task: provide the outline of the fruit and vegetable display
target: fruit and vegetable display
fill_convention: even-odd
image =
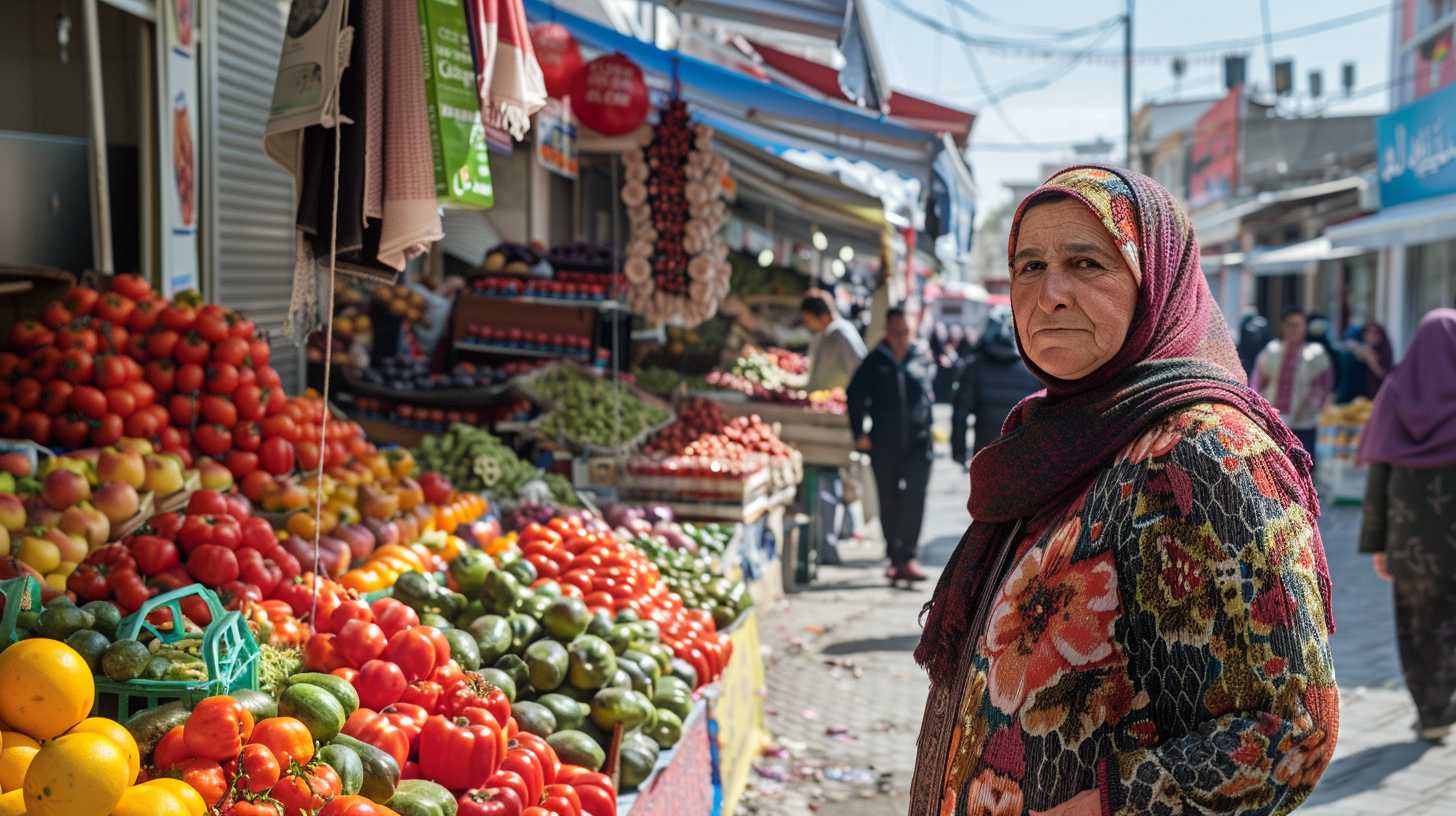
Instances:
[[[721,298],[728,294],[732,270],[726,260],[728,249],[720,234],[726,212],[721,181],[728,171],[728,161],[712,151],[712,128],[691,122],[685,101],[675,99],[662,109],[656,126],[642,135],[638,146],[622,154],[625,176],[620,198],[627,208],[631,232],[623,271],[627,282],[627,299],[633,311],[655,322],[693,326],[715,315]]]
[[[731,278],[732,291],[739,297],[746,299],[762,295],[782,297],[801,297],[808,291],[810,279],[799,271],[788,267],[773,265],[761,266],[755,257],[744,253],[732,252],[728,259],[732,269]]]
[[[409,360],[398,357],[391,357],[381,362],[378,367],[372,367],[359,372],[357,376],[361,382],[398,391],[435,391],[449,389],[478,388],[498,384],[528,369],[524,368],[513,369],[478,366],[468,362],[457,363],[449,372],[432,372],[428,362],[423,360]]]
[[[807,377],[807,360],[803,355],[780,349],[763,350],[747,350],[736,359],[728,371],[715,371],[707,375],[706,382],[709,386],[738,392],[752,400],[809,407],[817,411],[839,414],[846,412],[846,397],[842,389],[809,392],[805,388]]]
[[[549,474],[519,458],[513,450],[487,431],[464,424],[455,424],[444,434],[426,436],[414,454],[422,466],[445,474],[455,484],[467,490],[485,491],[502,500],[536,497],[569,506],[576,504],[574,492],[569,482],[557,474]]]
[[[593,340],[586,335],[525,330],[517,327],[508,328],[486,324],[473,324],[465,328],[466,335],[471,341],[499,348],[543,354],[549,354],[587,360],[593,357]]]
[[[784,443],[770,425],[756,414],[727,419],[717,403],[695,397],[679,403],[676,421],[650,438],[626,465],[628,495],[638,498],[657,498],[659,494],[674,495],[684,499],[750,501],[762,492],[798,482],[802,466],[798,452]]]
[[[536,429],[544,438],[564,441],[577,447],[612,448],[630,443],[651,429],[659,426],[672,418],[669,411],[640,399],[631,389],[569,366],[556,366],[532,377],[527,387],[529,395],[543,403],[548,412],[536,421]]]
[[[509,298],[523,297],[553,299],[568,302],[597,302],[605,300],[609,294],[609,287],[602,283],[587,283],[502,276],[482,276],[472,280],[471,288],[474,293],[488,297]]]
[[[488,274],[502,274],[522,276],[531,274],[543,261],[543,248],[535,244],[530,246],[509,242],[499,244],[488,251],[482,262],[481,271]]]

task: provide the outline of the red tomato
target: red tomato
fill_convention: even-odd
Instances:
[[[190,363],[200,365],[205,364],[210,354],[211,347],[208,342],[198,334],[194,332],[186,335],[181,339],[174,350],[173,356],[176,361],[183,364]]]
[[[110,388],[105,394],[109,411],[123,418],[130,417],[136,410],[136,398],[130,389],[122,388]]]
[[[135,307],[135,302],[129,298],[115,292],[111,292],[101,297],[92,311],[92,315],[95,319],[120,325],[125,325]]]
[[[184,734],[185,730],[184,725],[177,725],[170,729],[157,744],[153,752],[153,764],[158,771],[169,771],[176,768],[194,756],[186,746]]]
[[[291,442],[297,442],[299,434],[298,426],[290,415],[271,415],[262,421],[261,426],[264,437],[280,437]],[[274,404],[285,404],[285,400],[281,398],[275,398],[265,404],[270,405]]]
[[[124,421],[121,416],[114,413],[105,413],[91,430],[91,440],[94,445],[104,447],[113,445],[120,441],[124,432]]]
[[[310,671],[327,673],[347,666],[347,662],[338,653],[335,644],[335,635],[326,633],[314,633],[305,644],[304,653],[304,667]],[[294,607],[296,614],[305,614],[309,608],[309,598],[304,598],[302,607]]]
[[[255,369],[258,373],[258,384],[265,389],[278,389],[281,384],[281,378],[277,371],[270,366],[260,366],[257,362],[257,349],[255,345],[254,351]]]
[[[222,515],[188,515],[177,533],[177,542],[184,552],[189,553],[204,545],[215,545],[236,551],[242,540],[241,524],[229,515]]]
[[[320,622],[321,631],[339,632],[343,626],[351,621],[357,620],[374,623],[374,614],[372,608],[362,600],[350,599],[342,602],[335,608],[331,610],[330,614]]]
[[[223,492],[207,489],[196,490],[189,498],[186,508],[186,514],[202,516],[211,515],[218,516],[226,514],[228,509],[226,499]]]
[[[55,300],[49,302],[43,307],[41,319],[46,326],[54,330],[58,330],[70,323],[74,317],[63,301]]]
[[[76,412],[68,412],[64,415],[53,418],[51,425],[51,434],[54,442],[62,448],[75,449],[85,447],[90,431],[90,424]]]
[[[232,401],[240,418],[251,421],[258,421],[264,418],[264,406],[262,402],[262,390],[254,384],[247,385],[239,384],[232,395]]]
[[[74,349],[64,353],[60,368],[60,375],[73,384],[82,384],[91,382],[95,366],[93,356],[85,351]]]
[[[384,597],[375,601],[371,607],[375,621],[383,631],[386,636],[392,638],[400,631],[419,625],[419,619],[416,612],[410,607],[396,599],[389,597]]]
[[[70,408],[87,417],[97,420],[106,414],[107,406],[106,396],[98,389],[90,386],[82,386],[75,389],[70,396],[67,404]]]
[[[270,795],[284,806],[284,816],[307,816],[318,813],[327,803],[341,793],[341,781],[337,773],[327,764],[319,763],[308,767],[298,766],[289,769],[279,783],[272,788]]]
[[[359,674],[355,682],[362,707],[378,710],[399,702],[409,682],[402,668],[390,659],[370,659],[359,666]]]
[[[228,399],[210,394],[201,398],[200,407],[201,413],[207,422],[217,424],[227,428],[232,428],[238,423],[238,414],[234,405]]]
[[[336,644],[339,652],[352,666],[361,667],[383,654],[388,642],[386,636],[379,626],[371,622],[359,619],[350,619],[337,632]]]
[[[205,424],[199,426],[194,433],[196,446],[206,454],[216,457],[223,456],[232,448],[232,435],[230,431],[218,424]]]
[[[67,409],[70,396],[74,391],[74,386],[69,382],[62,380],[56,380],[48,384],[43,391],[43,396],[40,409],[49,416],[55,417]]]
[[[279,760],[268,746],[257,742],[257,729],[255,728],[254,741],[244,746],[238,758],[232,765],[232,773],[237,777],[237,785],[242,789],[252,793],[259,793],[271,789],[281,778],[281,769]]]
[[[146,408],[155,404],[157,395],[156,389],[150,384],[140,379],[128,383],[125,387],[132,395],[135,405],[138,410]]]
[[[187,748],[195,756],[218,760],[230,759],[237,756],[251,735],[255,724],[253,715],[237,701],[225,695],[207,697],[194,707],[185,725],[184,737]]]
[[[211,311],[211,305],[202,308],[198,314],[194,329],[199,336],[209,344],[217,344],[228,337],[229,329],[225,318],[221,310]]]
[[[269,345],[265,340],[259,339],[253,339],[250,343],[249,361],[254,368],[258,370],[262,370],[268,367],[271,357],[271,353]]]
[[[145,298],[137,301],[136,305],[126,324],[128,330],[134,333],[146,332],[154,328],[164,306],[164,302],[154,298]]]
[[[0,436],[13,436],[17,433],[22,415],[21,410],[17,405],[0,403]]]
[[[177,303],[172,303],[164,308],[159,317],[159,323],[166,328],[181,333],[190,331],[194,326],[196,318],[196,311],[190,306]]]
[[[146,365],[146,380],[159,394],[170,394],[175,390],[176,366],[172,360],[168,359],[160,360],[154,359]]]
[[[135,438],[152,439],[156,437],[161,428],[154,414],[147,410],[143,410],[134,413],[126,418],[124,425],[124,431],[127,436]]]
[[[207,758],[193,758],[187,760],[176,768],[182,780],[198,792],[209,807],[216,807],[225,796],[228,788],[226,776],[218,762]]]
[[[287,767],[295,763],[304,764],[310,762],[315,755],[315,742],[306,725],[301,721],[292,717],[280,716],[265,719],[257,724],[250,739],[251,743],[266,747],[283,767]]]
[[[237,367],[243,364],[248,355],[249,349],[248,341],[239,337],[227,337],[215,346],[212,351],[211,360],[214,364],[225,363]]]
[[[294,444],[281,437],[271,437],[262,443],[259,451],[260,463],[263,469],[274,475],[284,475],[292,472],[294,468],[295,453]]]
[[[201,583],[210,587],[217,587],[237,579],[239,575],[239,565],[236,555],[233,551],[216,544],[204,544],[191,550],[187,562],[188,572]]]
[[[205,380],[205,371],[202,366],[192,363],[184,363],[176,367],[175,387],[178,392],[189,394],[197,394],[202,390]]]
[[[175,392],[168,400],[167,407],[170,419],[174,425],[181,427],[190,427],[198,417],[198,401],[195,397]]]
[[[395,633],[390,639],[384,657],[400,667],[406,680],[410,682],[429,677],[440,660],[435,642],[435,636],[443,638],[436,629],[424,626],[415,626]],[[449,645],[445,642],[447,660]]]
[[[79,317],[89,315],[101,294],[95,289],[85,286],[75,286],[64,295],[64,305],[70,310],[72,314]]]
[[[110,281],[110,290],[135,301],[140,301],[151,297],[152,291],[150,284],[146,279],[132,274],[117,274]]]
[[[207,390],[213,394],[231,394],[238,386],[238,372],[236,366],[226,363],[215,363],[207,367],[205,380]]]
[[[225,465],[236,480],[241,480],[258,469],[258,454],[243,450],[233,450],[228,452],[224,460]]]

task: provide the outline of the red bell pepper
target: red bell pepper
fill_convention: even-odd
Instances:
[[[528,794],[526,801],[539,802],[545,786],[542,764],[537,754],[513,741],[504,761],[501,763],[500,770],[512,772],[520,777],[526,785]]]
[[[554,784],[546,787],[543,793],[542,806],[558,816],[582,816],[582,803],[575,789],[571,785]]]
[[[552,812],[541,806],[532,806],[523,811],[522,816],[554,816]]]
[[[574,765],[563,765],[558,776],[558,783],[569,785],[575,789],[581,801],[581,809],[583,816],[617,816],[617,795],[611,779],[604,774]]]
[[[345,734],[380,749],[394,758],[401,768],[409,758],[411,746],[411,740],[408,734],[394,723],[387,714],[376,712],[368,708],[359,708],[349,716],[342,730]]]
[[[450,789],[463,790],[481,785],[500,768],[503,754],[503,735],[498,726],[487,724],[473,724],[465,718],[448,719],[439,715],[432,715],[426,722],[420,733],[418,748],[420,771],[422,775]]]
[[[441,707],[441,700],[446,690],[438,683],[428,680],[419,680],[409,685],[397,701],[419,706],[431,714],[439,713],[448,716],[454,716],[457,712]]]
[[[459,681],[452,685],[445,687],[444,693],[440,700],[440,713],[450,716],[455,716],[462,710],[469,707],[484,708],[494,716],[498,725],[504,727],[511,716],[511,701],[504,691],[492,684],[476,673],[470,671]]]
[[[396,703],[381,710],[382,714],[386,715],[393,724],[404,732],[409,739],[412,748],[415,744],[421,731],[431,713],[420,706],[408,703]]]
[[[486,780],[486,789],[508,789],[516,793],[522,803],[530,801],[530,790],[526,782],[518,773],[502,769],[498,771]]]
[[[537,756],[541,763],[544,785],[557,783],[561,767],[561,763],[556,752],[545,739],[528,732],[522,731],[515,736],[514,741],[521,746],[526,748]]]
[[[488,787],[468,790],[458,797],[458,816],[521,816],[525,806],[518,793],[510,788],[497,788]]]

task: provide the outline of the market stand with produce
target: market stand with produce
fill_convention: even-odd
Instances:
[[[287,397],[249,320],[231,309],[157,297],[142,280],[115,275],[99,291],[80,285],[37,318],[16,323],[0,356],[0,434],[0,538],[3,615],[0,619],[0,814],[366,814],[602,814],[634,812],[712,812],[718,762],[744,773],[762,723],[761,676],[750,587],[731,576],[736,525],[675,523],[658,511],[612,508],[611,520],[579,508],[570,482],[521,460],[495,436],[463,425],[423,436],[415,450],[379,447],[314,393]],[[638,409],[613,405],[613,426],[542,417],[537,435],[595,446],[615,443],[625,427],[648,455],[665,454],[677,441],[672,424],[699,420],[644,401]],[[609,384],[578,370],[542,373],[525,386],[575,416],[610,397]],[[710,718],[734,740],[729,746],[710,739]]]

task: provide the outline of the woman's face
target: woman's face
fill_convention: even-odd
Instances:
[[[1011,267],[1013,312],[1019,340],[1028,357],[1046,373],[1061,380],[1077,380],[1092,373],[1118,353],[1123,344],[1137,303],[1138,287],[1133,274],[1107,230],[1086,205],[1074,199],[1061,199],[1032,207],[1023,216]]]
[[[1382,330],[1378,327],[1374,325],[1367,325],[1363,331],[1363,341],[1368,346],[1374,347],[1381,343],[1384,339]]]

